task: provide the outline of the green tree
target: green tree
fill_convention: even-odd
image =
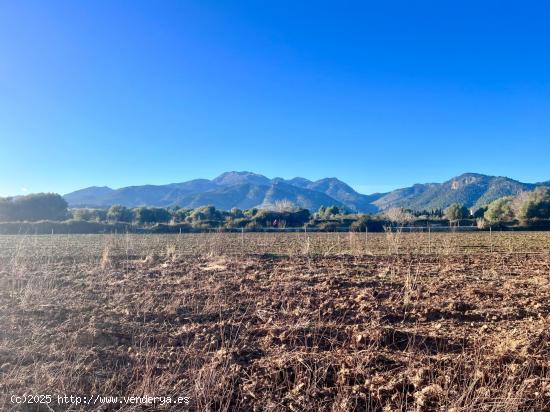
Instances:
[[[18,220],[16,219],[15,218],[15,210],[14,205],[13,198],[0,198],[0,221],[5,221],[3,222]]]
[[[334,206],[327,207],[326,210],[325,214],[328,216],[334,216],[340,214],[341,212],[340,208],[338,206],[332,205]]]
[[[261,209],[255,208],[250,208],[252,209],[248,209],[243,212],[246,217],[251,218],[255,216],[260,210]]]
[[[514,219],[514,213],[512,207],[513,197],[503,197],[496,200],[490,203],[487,209],[484,214],[485,219],[492,224],[502,222],[506,222],[510,221]]]
[[[162,223],[166,223],[170,221],[172,217],[169,211],[163,208],[156,208],[141,207],[133,209],[134,218],[137,223],[143,224]]]
[[[216,210],[214,206],[203,206],[192,211],[187,219],[191,222],[204,221],[219,221],[223,220],[223,216],[220,211]]]
[[[7,221],[27,221],[50,220],[64,220],[68,218],[68,205],[64,198],[58,194],[52,193],[39,193],[25,196],[4,198],[0,198],[0,220]]]
[[[465,207],[464,206],[457,203],[450,205],[446,210],[445,208],[445,217],[451,221],[455,221],[468,218],[469,216],[469,210]]]
[[[528,194],[525,201],[521,205],[519,209],[519,218],[523,220],[542,219],[546,219],[550,218],[550,188],[540,187]]]
[[[474,219],[483,218],[488,208],[489,207],[481,207],[479,208],[473,212],[472,216]]]
[[[71,209],[72,219],[93,222],[101,222],[107,220],[107,211],[104,209],[83,208]]]
[[[124,206],[120,205],[112,205],[107,212],[107,220],[115,222],[131,222],[133,219],[133,215],[132,211],[128,208]]]
[[[310,212],[306,209],[301,209],[291,212],[279,212],[267,210],[261,210],[253,218],[258,227],[268,227],[272,226],[274,221],[278,221],[279,225],[284,223],[285,227],[301,227],[310,220]]]
[[[235,219],[242,218],[244,217],[244,214],[242,210],[237,208],[232,208],[230,212],[231,217]]]
[[[321,206],[315,214],[315,217],[319,219],[330,219],[339,214],[342,212],[338,206],[332,205],[334,206],[324,207],[326,206]]]
[[[182,208],[177,208],[172,211],[172,217],[175,222],[183,222],[187,219],[191,212],[191,210]]]

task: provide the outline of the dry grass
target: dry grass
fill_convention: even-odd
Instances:
[[[321,236],[303,233],[275,239],[267,236],[247,237],[259,243],[244,247],[264,251],[268,246],[293,252],[284,256],[251,254],[243,250],[243,236],[221,235],[189,237],[124,236],[116,237],[68,237],[21,238],[3,249],[0,261],[0,410],[49,410],[45,408],[17,407],[9,402],[10,394],[82,394],[191,397],[191,410],[362,411],[539,411],[550,410],[550,255],[544,251],[548,238],[541,234],[513,234],[501,240],[495,233],[493,247],[509,252],[488,253],[479,239],[470,234],[430,235],[431,246],[437,253],[426,253],[423,234],[399,234],[399,240],[369,234],[368,245],[374,252],[365,253],[365,234]],[[151,407],[123,405],[108,410],[182,410],[182,406]],[[91,410],[87,408],[51,405],[52,410]],[[538,253],[509,253],[510,249],[518,250],[520,244]],[[193,252],[196,240],[205,242],[201,253]]]
[[[399,253],[404,254],[427,255],[497,253],[550,253],[550,234],[543,232],[472,232],[466,233],[416,232],[410,233],[402,229],[393,228],[393,232],[379,233],[350,232],[346,233],[225,233],[221,232],[175,235],[88,235],[0,236],[0,259],[14,260],[20,264],[48,260],[87,261],[91,264],[96,264],[107,246],[110,258],[131,260],[152,255],[166,257],[209,255],[214,256],[225,255],[229,256],[264,255],[272,254],[290,256],[308,254],[314,256],[332,256],[336,254],[361,255],[390,255]]]

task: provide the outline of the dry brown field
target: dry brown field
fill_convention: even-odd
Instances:
[[[76,411],[80,410],[165,411],[550,411],[550,233],[477,232],[473,233],[286,233],[223,233],[180,235],[102,235],[0,236],[0,411]],[[158,403],[98,402],[98,396],[187,397],[190,404]],[[52,395],[52,403],[14,403],[13,396]],[[71,395],[93,399],[96,403],[59,403],[56,396]]]

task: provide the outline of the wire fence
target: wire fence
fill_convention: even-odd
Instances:
[[[303,231],[283,233],[279,232],[224,232],[166,235],[144,235],[130,234],[108,235],[33,235],[24,236],[10,235],[0,236],[0,259],[17,260],[50,259],[95,260],[106,254],[114,258],[140,259],[150,256],[164,257],[168,256],[239,255],[329,256],[334,255],[391,255],[422,254],[426,255],[475,254],[491,253],[510,254],[550,253],[550,232],[424,232],[389,231],[385,233],[355,232],[316,233]]]

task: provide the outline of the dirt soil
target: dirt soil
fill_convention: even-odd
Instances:
[[[70,261],[49,262],[45,267],[22,266],[15,269],[4,261],[0,271],[0,410],[186,410],[182,405],[48,405],[14,405],[9,398],[12,394],[83,394],[190,397],[189,410],[282,411],[550,411],[550,256],[546,254],[474,254],[444,256],[414,255],[385,256],[273,257],[186,257],[110,260],[107,255],[98,266]]]

